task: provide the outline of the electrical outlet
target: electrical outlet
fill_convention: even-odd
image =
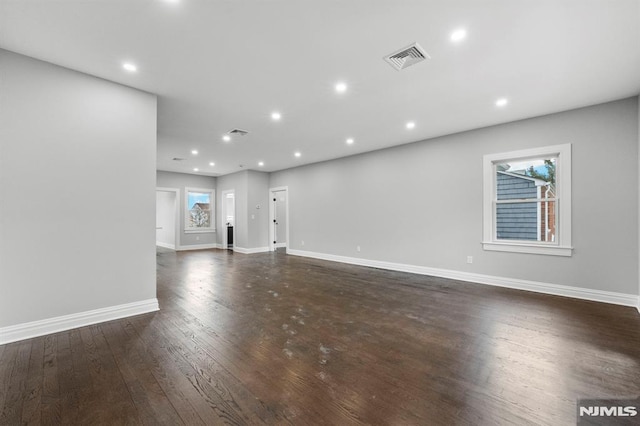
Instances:
[[[197,240],[195,241],[197,241],[201,240],[200,239],[199,235],[198,237],[197,235],[195,239]]]
[[[361,251],[361,247],[358,245],[356,248],[357,252],[360,252]]]
[[[301,246],[304,246],[305,245],[305,241],[303,240],[301,240]]]
[[[473,256],[467,256],[467,262],[468,264],[472,264],[473,262]]]

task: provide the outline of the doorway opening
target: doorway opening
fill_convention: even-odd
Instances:
[[[270,188],[269,219],[269,239],[270,237],[269,245],[271,252],[281,248],[287,249],[289,237],[288,214],[288,187]]]
[[[175,188],[156,188],[156,246],[174,250],[178,249],[179,243],[179,232],[180,228],[178,223],[179,213],[178,209],[179,189]]]
[[[227,190],[222,192],[222,245],[222,249],[233,249],[234,245],[236,228],[235,223],[235,190]]]

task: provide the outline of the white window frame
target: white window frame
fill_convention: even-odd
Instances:
[[[571,144],[558,145],[486,155],[483,158],[483,240],[482,244],[484,250],[562,256],[571,256],[573,251],[571,235]],[[498,240],[496,234],[496,204],[497,174],[496,165],[507,162],[513,162],[545,157],[557,157],[556,170],[557,228],[556,241],[552,242]]]
[[[216,232],[215,223],[215,190],[211,188],[203,188],[185,187],[185,196],[184,213],[185,215],[183,225],[184,229],[184,233],[211,233]],[[211,218],[210,219],[211,226],[209,227],[196,228],[188,226],[190,217],[189,200],[189,192],[205,193],[209,193],[210,199]]]

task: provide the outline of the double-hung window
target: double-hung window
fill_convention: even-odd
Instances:
[[[214,202],[215,202],[214,189],[186,188],[185,195],[185,204],[186,208],[185,215],[185,233],[208,232],[215,232],[215,222],[214,218],[215,208]]]
[[[488,250],[566,256],[572,256],[571,237],[571,144],[560,145],[489,155],[484,155],[484,212],[483,249]]]

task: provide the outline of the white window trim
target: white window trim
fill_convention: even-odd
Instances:
[[[524,253],[545,255],[572,256],[571,217],[571,143],[495,154],[488,154],[483,157],[483,241],[483,250],[494,251]],[[519,161],[529,158],[539,158],[545,156],[553,156],[558,157],[556,172],[557,182],[560,184],[556,187],[558,203],[558,224],[557,241],[553,243],[545,242],[510,241],[497,240],[494,215],[494,200],[496,199],[495,164],[513,161]]]
[[[215,190],[211,188],[203,188],[185,187],[185,196],[184,213],[185,215],[183,223],[183,230],[185,234],[200,233],[216,233],[215,222]],[[192,228],[187,226],[187,221],[190,214],[189,204],[188,200],[189,192],[210,193],[210,197],[211,211],[212,217],[210,222],[212,225],[211,227],[203,228]]]

